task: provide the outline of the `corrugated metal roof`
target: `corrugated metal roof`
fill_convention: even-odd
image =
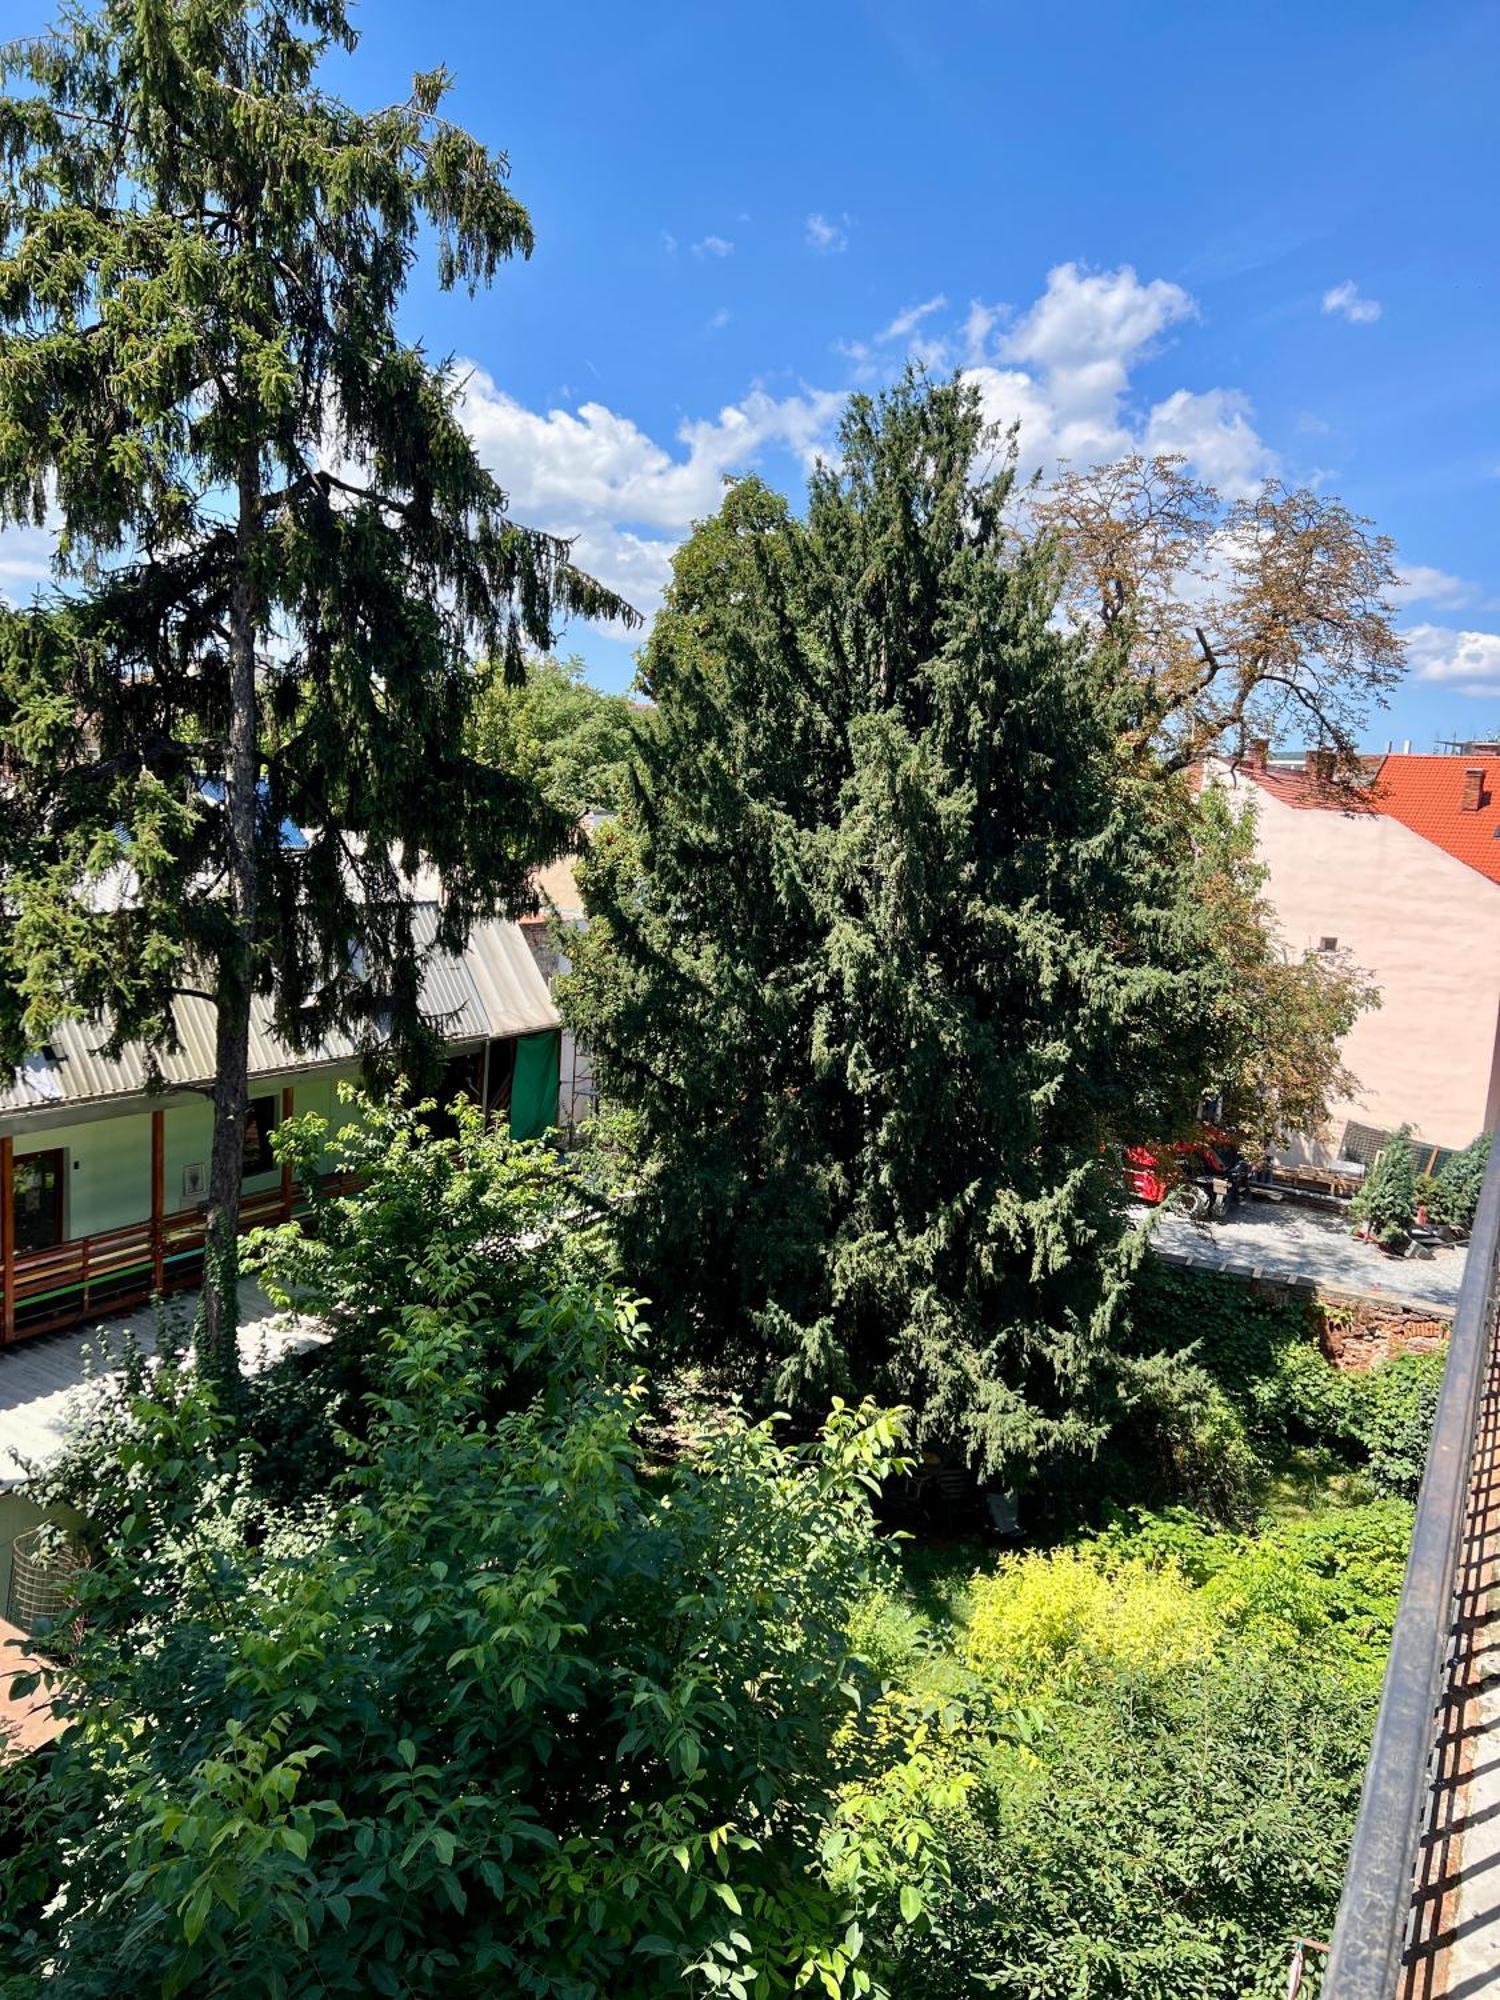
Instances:
[[[502,1037],[561,1025],[561,1019],[548,992],[546,983],[518,925],[510,922],[492,921],[475,926],[464,961],[487,1019],[489,1036]]]
[[[434,950],[438,911],[425,903],[414,911],[414,937],[425,954],[421,992],[422,1012],[449,1042],[461,1043],[546,1029],[559,1025],[559,1017],[517,925],[497,920],[478,925],[462,958]],[[0,1115],[49,1110],[143,1092],[146,1074],[144,1050],[130,1043],[116,1059],[100,1052],[107,1030],[97,1021],[59,1023],[47,1052],[32,1056],[0,1091]],[[295,1053],[275,1031],[268,1003],[258,997],[251,1004],[250,1075],[287,1074],[355,1058],[360,1051],[347,1035],[335,1032],[310,1049]],[[214,1077],[216,1011],[209,1001],[186,996],[173,1005],[180,1048],[158,1059],[167,1088],[207,1083]]]
[[[483,1039],[491,1032],[467,961],[436,949],[439,914],[435,903],[420,903],[413,910],[413,943],[422,960],[420,1006],[423,1016],[450,1042]]]

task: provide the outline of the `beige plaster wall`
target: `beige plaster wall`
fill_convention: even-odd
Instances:
[[[1266,885],[1288,947],[1297,953],[1333,936],[1381,989],[1382,1006],[1359,1019],[1346,1041],[1345,1060],[1361,1083],[1357,1098],[1335,1108],[1327,1138],[1336,1146],[1347,1118],[1388,1129],[1407,1121],[1420,1137],[1440,1146],[1464,1146],[1500,1113],[1497,1042],[1500,1025],[1500,887],[1398,823],[1384,817],[1290,808],[1240,774],[1220,771],[1219,780],[1255,803],[1259,849],[1270,874]]]

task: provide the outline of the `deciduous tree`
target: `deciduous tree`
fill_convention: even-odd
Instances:
[[[445,877],[441,943],[458,945],[472,920],[521,896],[530,865],[557,850],[567,826],[524,786],[464,755],[475,646],[520,671],[522,642],[545,648],[557,611],[621,614],[623,606],[574,567],[565,544],[517,526],[457,418],[454,377],[397,330],[397,306],[423,234],[435,237],[441,283],[476,287],[533,244],[531,226],[498,158],[443,117],[445,71],[417,76],[405,101],[364,114],[318,85],[320,60],[355,43],[344,0],[108,0],[7,53],[4,73],[22,87],[0,103],[0,519],[57,525],[57,589],[40,603],[0,614],[0,756],[4,770],[0,1038],[13,1058],[64,1013],[105,1018],[111,1042],[171,1046],[174,997],[200,989],[218,1010],[203,1359],[225,1375],[234,1371],[234,1260],[252,995],[270,995],[282,1034],[299,1044],[339,1023],[358,1036],[417,1036],[419,976],[401,870],[425,856]]]
[[[577,819],[590,812],[618,810],[628,794],[627,767],[640,730],[650,726],[650,712],[621,695],[604,693],[588,683],[582,660],[547,657],[532,663],[522,682],[498,672],[491,678],[477,707],[474,724],[474,753],[496,767],[531,779],[551,805]]]
[[[1191,476],[1181,455],[1132,455],[1109,465],[1069,470],[1027,500],[1027,509],[1057,543],[1069,565],[1063,603],[1083,628],[1124,642],[1139,686],[1134,735],[1168,768],[1181,768],[1208,752],[1240,755],[1252,738],[1290,729],[1333,751],[1336,764],[1358,771],[1359,733],[1372,707],[1382,706],[1405,668],[1390,595],[1398,581],[1394,542],[1335,498],[1269,480],[1253,495],[1231,499]]]
[[[565,1229],[572,1198],[564,1174],[466,1119],[456,1141],[431,1143],[408,1119],[374,1113],[346,1156],[369,1176],[312,1256],[290,1236],[266,1247],[271,1267],[365,1364],[358,1444],[323,1410],[321,1447],[342,1462],[306,1509],[268,1505],[253,1484],[265,1473],[209,1380],[171,1365],[106,1391],[78,1447],[97,1560],[80,1584],[86,1618],[58,1694],[76,1724],[30,1789],[31,1835],[0,1876],[0,1954],[19,1994],[226,1994],[619,1996],[874,1991],[856,1929],[858,1866],[831,1884],[822,1859],[841,1746],[876,1687],[849,1647],[850,1611],[883,1566],[869,1500],[896,1447],[897,1420],[872,1409],[835,1411],[817,1443],[783,1445],[765,1425],[729,1416],[672,1465],[646,1461],[631,1303],[583,1275],[529,1300],[494,1270],[495,1242],[520,1239],[534,1278],[570,1254],[529,1240]],[[888,1834],[921,1827],[916,1808]]]

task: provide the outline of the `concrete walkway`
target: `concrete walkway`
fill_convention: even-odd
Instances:
[[[108,1367],[111,1352],[117,1357],[128,1329],[144,1353],[155,1351],[156,1314],[146,1306],[89,1330],[37,1336],[0,1347],[0,1492],[23,1481],[25,1463],[41,1464],[56,1454],[65,1441],[70,1412],[81,1389]],[[319,1337],[309,1322],[283,1319],[252,1279],[241,1280],[239,1346],[242,1366],[250,1373]],[[172,1299],[166,1308],[172,1321],[190,1333],[198,1294],[190,1293]]]
[[[1425,1304],[1450,1315],[1455,1306],[1466,1260],[1466,1247],[1446,1245],[1429,1255],[1396,1260],[1355,1239],[1345,1217],[1294,1203],[1253,1200],[1231,1210],[1229,1219],[1198,1223],[1177,1215],[1151,1210],[1135,1211],[1153,1224],[1153,1244],[1166,1253],[1205,1268],[1225,1268],[1270,1279],[1297,1280],[1319,1289],[1391,1303]]]

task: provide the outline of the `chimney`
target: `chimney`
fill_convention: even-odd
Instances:
[[[1461,808],[1465,812],[1478,812],[1483,804],[1485,772],[1484,767],[1470,767],[1465,769]]]
[[[1263,771],[1267,768],[1271,746],[1269,738],[1263,737],[1251,738],[1247,746],[1245,761],[1248,769]]]
[[[1320,784],[1332,783],[1335,767],[1335,752],[1327,748],[1307,749],[1304,759],[1304,771],[1307,778]]]

